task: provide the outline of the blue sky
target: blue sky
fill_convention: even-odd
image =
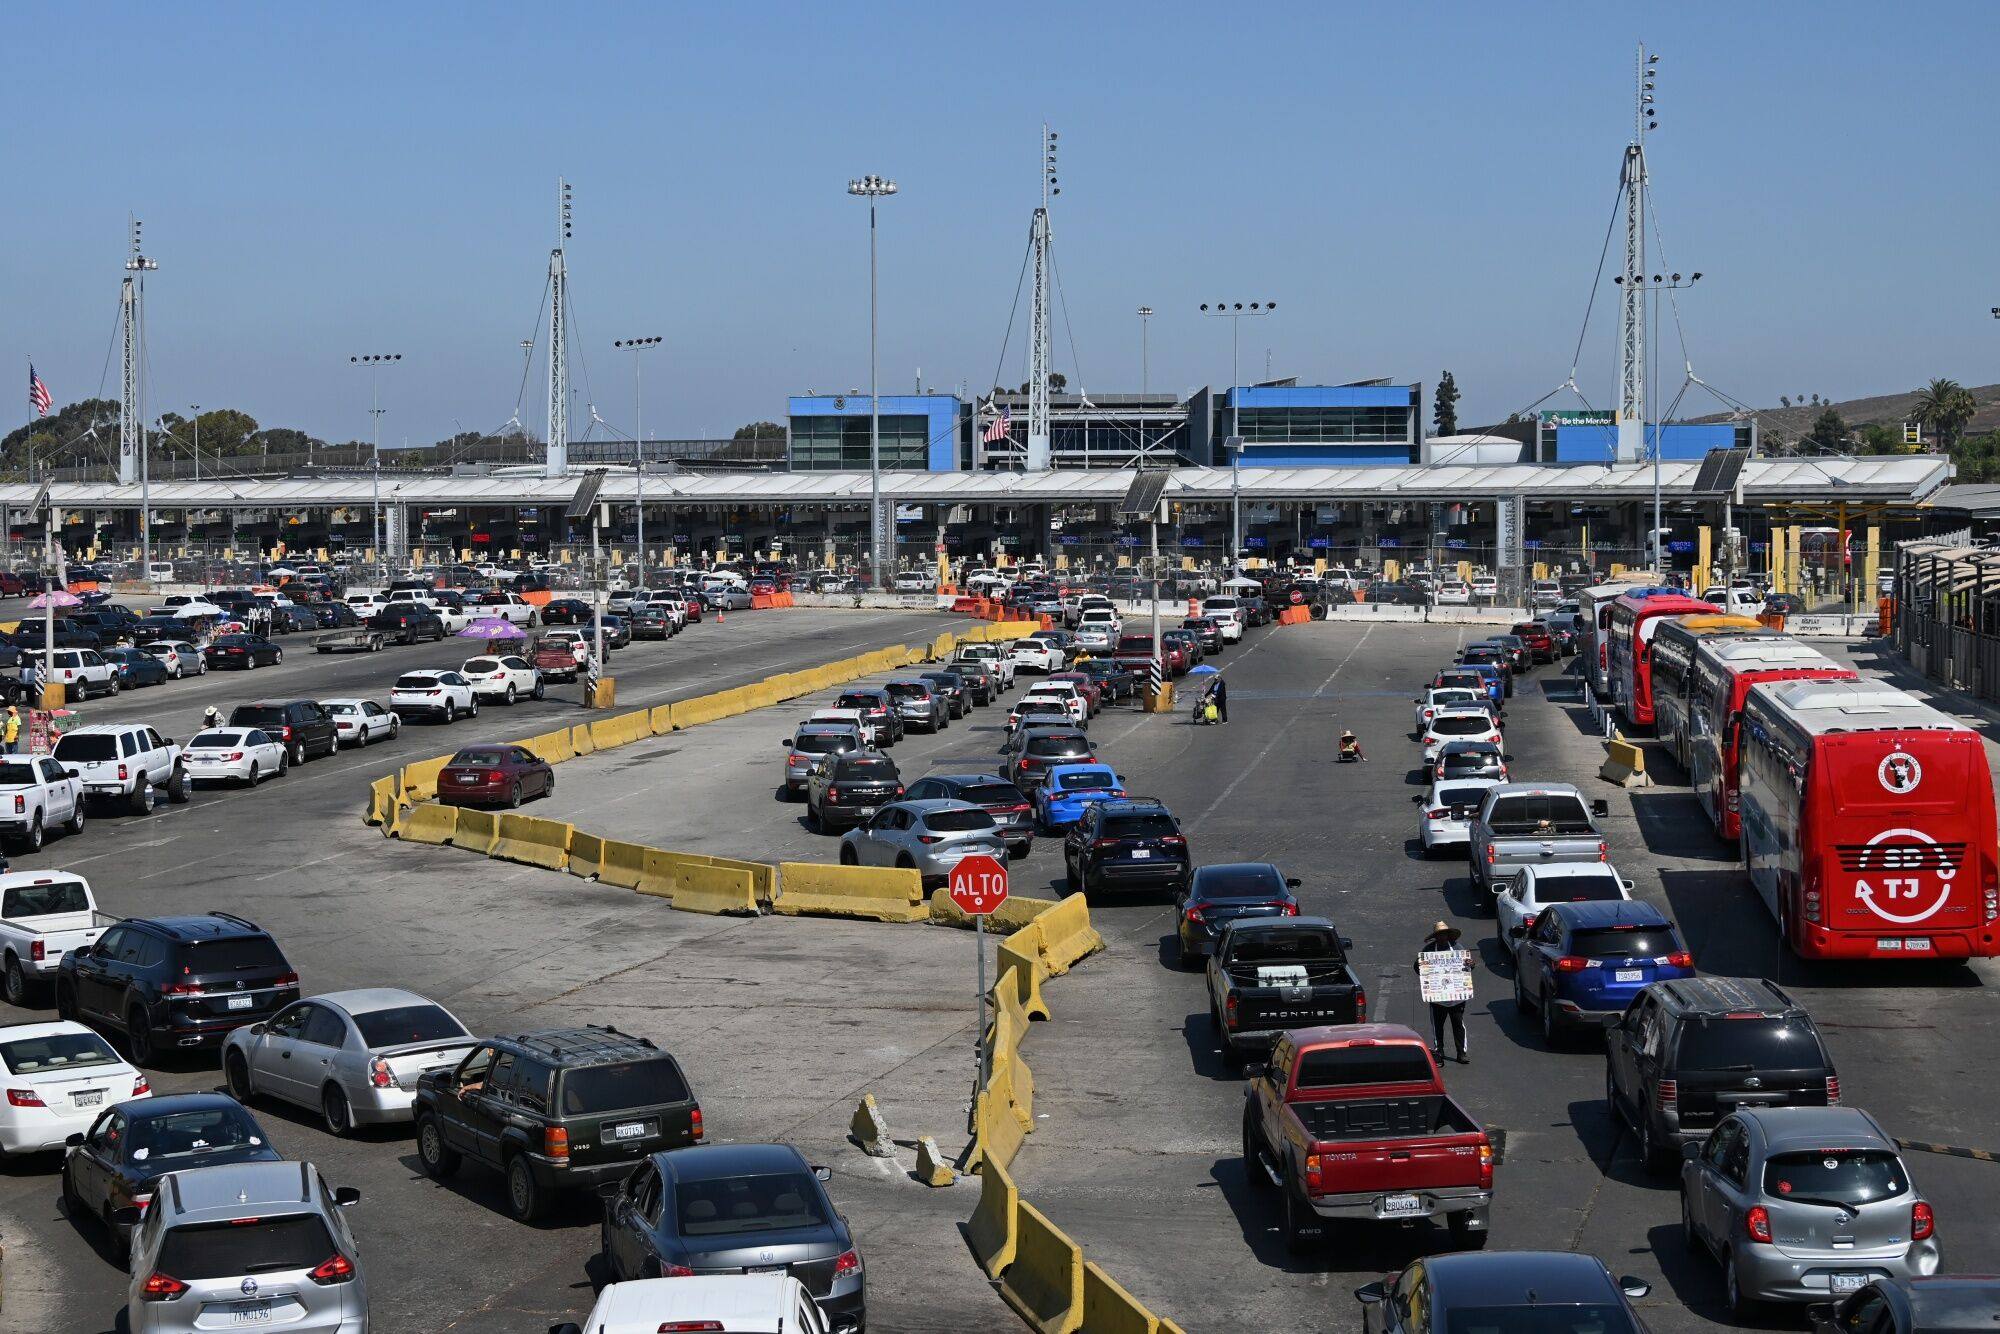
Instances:
[[[782,414],[785,393],[866,386],[866,208],[843,193],[850,176],[878,171],[903,187],[882,209],[883,391],[993,383],[1035,197],[1040,123],[1063,136],[1055,242],[1074,339],[1058,326],[1056,366],[1089,389],[1137,388],[1140,304],[1152,305],[1151,384],[1181,388],[1229,379],[1227,327],[1196,314],[1202,300],[1276,299],[1278,314],[1244,326],[1243,378],[1292,374],[1307,382],[1457,374],[1468,422],[1526,406],[1566,378],[1629,130],[1632,45],[1641,37],[1662,53],[1661,124],[1648,146],[1669,265],[1708,275],[1683,306],[1696,372],[1745,400],[1895,391],[1940,373],[1978,384],[2000,379],[1991,72],[2000,6],[1982,1],[1898,11],[1867,3],[1070,5],[41,5],[13,14],[18,43],[0,88],[10,128],[0,291],[0,366],[34,361],[60,401],[117,390],[106,370],[129,211],[146,222],[153,411],[229,405],[336,440],[367,435],[367,379],[346,366],[352,352],[403,352],[384,386],[384,442],[499,426],[514,412],[551,240],[556,175],[575,182],[578,222],[569,257],[582,354],[577,383],[621,432],[632,428],[632,370],[613,338],[664,335],[645,370],[648,435],[706,435]],[[1608,281],[1577,374],[1593,403],[1613,397]],[[536,367],[520,415],[538,431],[547,411]],[[1022,381],[1024,309],[999,380]],[[25,391],[0,423],[25,419]]]

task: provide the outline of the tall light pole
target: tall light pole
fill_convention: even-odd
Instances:
[[[1229,319],[1232,332],[1231,418],[1232,492],[1232,549],[1229,564],[1232,573],[1239,573],[1243,543],[1241,527],[1240,466],[1242,443],[1240,428],[1240,392],[1238,364],[1240,318],[1267,315],[1275,310],[1275,301],[1202,304],[1199,309],[1204,315]]]
[[[1663,526],[1661,447],[1663,443],[1664,422],[1656,420],[1651,448],[1653,468],[1652,562],[1663,576],[1665,563],[1660,534]],[[1649,281],[1641,274],[1625,293],[1628,299],[1635,296],[1643,303],[1653,293],[1690,289],[1703,277],[1702,273],[1694,272],[1685,278],[1679,272],[1668,275],[1652,274]],[[1623,288],[1627,287],[1625,276],[1614,276],[1614,284]],[[1643,325],[1643,307],[1640,319]]]
[[[646,556],[644,480],[646,462],[644,452],[643,419],[643,393],[640,353],[659,347],[663,340],[659,335],[653,337],[614,340],[614,348],[632,350],[635,381],[635,447],[636,463],[638,568],[643,586],[646,579]]]
[[[868,175],[848,182],[848,194],[867,199],[869,207],[870,291],[869,295],[870,315],[869,345],[870,367],[870,471],[871,481],[870,524],[870,577],[875,586],[882,586],[883,519],[881,497],[879,436],[879,401],[877,391],[878,270],[877,263],[877,200],[898,193],[897,183],[875,175]]]
[[[378,567],[384,563],[383,534],[380,484],[379,421],[383,411],[379,403],[379,371],[386,366],[398,364],[402,359],[402,354],[363,354],[350,357],[350,365],[368,368],[371,373],[371,420],[373,464],[372,479],[374,545]]]
[[[1149,305],[1142,305],[1136,310],[1142,326],[1142,403],[1140,411],[1140,454],[1143,459],[1146,452],[1145,414],[1147,410],[1143,402],[1149,395],[1149,323],[1155,309]]]
[[[199,416],[200,406],[196,404],[190,404],[190,420],[193,426],[193,439],[194,479],[196,483],[200,481],[199,432]]]

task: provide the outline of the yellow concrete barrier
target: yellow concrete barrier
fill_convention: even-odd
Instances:
[[[649,850],[643,845],[617,840],[601,839],[599,851],[600,856],[598,882],[633,889],[638,888],[643,873],[645,855]]]
[[[926,920],[930,912],[923,896],[920,874],[913,869],[851,866],[788,862],[778,865],[778,893],[773,910],[782,915],[831,916],[890,922],[916,922]]]
[[[570,731],[566,728],[534,736],[520,743],[538,757],[551,764],[564,763],[576,757]]]
[[[1086,1261],[1084,1267],[1081,1328],[1091,1334],[1158,1334],[1161,1321],[1095,1263]]]
[[[572,751],[575,756],[581,756],[593,753],[596,749],[590,724],[577,724],[569,728]]]
[[[573,828],[569,823],[515,814],[504,814],[499,817],[497,837],[489,855],[495,858],[557,870],[566,869]]]
[[[996,951],[996,966],[1004,982],[1011,968],[1013,972],[1019,1002],[1030,1016],[1048,1019],[1051,1013],[1041,994],[1041,984],[1047,977],[1038,929],[1032,925],[1003,939]]]
[[[453,846],[490,855],[499,839],[499,816],[494,812],[460,807],[457,829],[451,841]]]
[[[969,1240],[976,1258],[990,1279],[997,1279],[1013,1261],[1015,1253],[1015,1226],[1019,1203],[1018,1192],[1004,1166],[996,1162],[982,1165],[980,1198],[967,1225]]]
[[[768,679],[752,685],[738,688],[745,712],[771,706],[779,702],[780,696],[776,687]]]
[[[566,867],[569,874],[588,880],[599,875],[603,857],[604,841],[601,837],[572,828]]]
[[[451,760],[448,754],[410,763],[401,769],[401,785],[407,799],[414,801],[431,799],[436,793],[436,781],[440,771]]]
[[[1625,740],[1621,734],[1605,742],[1606,757],[1599,771],[1599,777],[1625,788],[1647,787],[1653,784],[1646,770],[1644,752],[1640,747]]]
[[[990,992],[996,1008],[995,1030],[996,1048],[998,1038],[1009,1037],[1017,1047],[1028,1031],[1030,1016],[1022,998],[1018,980],[1004,971]],[[1012,1023],[1005,1031],[999,1028],[999,1016],[1011,1016]]]
[[[986,918],[985,929],[990,932],[1009,933],[1026,927],[1041,913],[1056,906],[1059,901],[1012,894],[997,911]],[[948,889],[934,890],[930,898],[929,919],[933,924],[972,929],[972,919],[962,911],[950,897]]]
[[[405,840],[440,845],[452,842],[458,827],[460,808],[426,802],[412,807],[402,821],[395,836]]]
[[[1018,1152],[1026,1133],[1003,1092],[997,1092],[989,1087],[979,1091],[976,1101],[973,1131],[973,1147],[969,1165],[983,1171],[990,1165],[997,1164],[1003,1167],[1010,1165]]]
[[[1069,896],[1036,918],[1040,932],[1045,964],[1050,976],[1061,976],[1075,963],[1103,949],[1104,942],[1091,923],[1086,899],[1080,892]]]
[[[1071,1334],[1083,1325],[1084,1263],[1080,1247],[1031,1204],[1022,1199],[1018,1206],[1016,1222],[1016,1251],[1012,1262],[998,1282],[1003,1299],[1033,1328],[1043,1334]]]
[[[369,806],[364,818],[368,825],[386,825],[393,822],[402,793],[400,781],[394,774],[371,783]]]
[[[759,911],[754,874],[742,867],[715,864],[713,859],[645,847],[643,851],[642,872],[634,888],[643,893],[668,898],[676,909],[713,914],[755,914]]]
[[[588,726],[595,750],[611,749],[652,737],[653,732],[649,710],[642,710],[594,721]]]
[[[958,641],[956,635],[948,631],[939,634],[933,642],[931,652],[934,659],[941,660],[948,659],[954,651]]]
[[[1024,1134],[1034,1131],[1032,1073],[1020,1052],[1020,1040],[1025,1032],[1025,1019],[1002,1016],[996,1019],[993,1052],[989,1069],[988,1086],[1015,1116]]]
[[[674,726],[672,705],[665,704],[654,707],[650,712],[648,721],[654,736],[662,736],[670,733]]]

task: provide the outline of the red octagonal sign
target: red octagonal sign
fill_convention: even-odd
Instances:
[[[973,854],[962,859],[952,870],[949,877],[949,895],[961,910],[971,916],[986,916],[997,910],[1009,894],[1007,868],[999,860],[984,854]]]

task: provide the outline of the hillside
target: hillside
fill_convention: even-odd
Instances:
[[[1758,408],[1759,418],[1765,437],[1789,441],[1799,439],[1809,431],[1815,419],[1831,405],[1852,430],[1874,422],[1896,429],[1914,413],[1919,394],[1915,385],[1909,391],[1816,405]],[[1969,436],[2000,429],[2000,384],[1969,387],[1980,408],[1964,432]],[[1704,422],[1728,421],[1730,414],[1720,413],[1692,419]]]

